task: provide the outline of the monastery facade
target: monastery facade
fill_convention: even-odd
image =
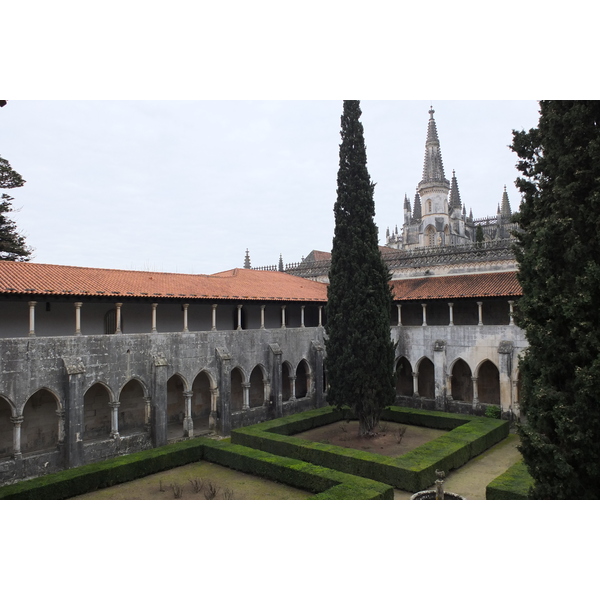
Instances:
[[[210,275],[187,275],[7,262],[0,262],[0,484],[202,435],[229,435],[230,429],[326,405],[325,332],[329,253],[313,251],[300,264],[252,270],[248,254],[243,268]],[[482,227],[485,242],[476,241],[478,221],[465,216],[454,174],[450,185],[445,179],[435,124],[430,110],[424,174],[413,211],[406,207],[403,234],[389,235],[381,253],[390,268],[395,305],[390,318],[390,334],[396,345],[397,404],[479,414],[488,406],[498,406],[506,419],[519,417],[518,356],[527,346],[524,334],[514,323],[515,303],[521,294],[503,212],[511,212],[507,196],[496,220]]]

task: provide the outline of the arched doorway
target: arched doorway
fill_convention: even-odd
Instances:
[[[55,449],[59,440],[59,417],[56,411],[60,405],[56,395],[46,389],[41,389],[28,398],[23,410],[23,422],[21,426],[21,452],[25,453],[43,450]]]
[[[231,413],[243,411],[243,381],[244,379],[243,374],[240,368],[236,367],[231,371]]]
[[[309,396],[311,383],[310,380],[310,370],[307,363],[303,358],[298,365],[296,371],[295,394],[296,398],[304,398]]]
[[[435,389],[434,366],[431,360],[425,357],[418,363],[418,396],[425,398],[435,398]]]
[[[192,387],[193,396],[192,397],[192,417],[194,425],[194,431],[203,431],[209,429],[209,419],[211,411],[211,388],[214,387],[207,372],[203,371],[194,379]]]
[[[285,402],[290,400],[291,394],[291,383],[290,379],[291,375],[291,365],[287,362],[282,362],[282,401]]]
[[[250,379],[249,400],[249,407],[252,408],[262,406],[265,402],[265,398],[266,378],[261,367],[257,365],[251,373]]]
[[[11,420],[12,414],[11,406],[7,400],[0,396],[0,459],[12,456],[13,452],[13,424]]]
[[[111,409],[109,405],[111,401],[111,394],[108,388],[102,383],[96,383],[88,389],[84,396],[84,428],[83,439],[87,441],[108,438],[111,432]]]
[[[470,368],[464,360],[458,359],[453,367],[451,380],[452,398],[457,401],[463,402],[472,403],[473,397],[472,373]]]
[[[174,374],[167,382],[167,418],[168,438],[171,439],[182,437],[184,435],[183,428],[183,422],[185,415],[185,403],[184,392],[186,387],[183,378],[178,374]]]
[[[491,404],[500,405],[500,391],[499,372],[497,367],[489,360],[486,360],[479,366],[477,379],[478,397],[479,402],[485,404]]]
[[[144,389],[141,383],[136,379],[132,379],[123,387],[119,395],[119,434],[130,434],[144,432],[146,420],[146,406]]]
[[[413,383],[412,368],[407,358],[401,357],[396,366],[396,393],[401,396],[413,396]]]

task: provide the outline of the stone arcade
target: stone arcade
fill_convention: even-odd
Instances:
[[[233,428],[325,405],[326,377],[324,370],[324,324],[330,254],[314,251],[296,265],[251,269],[247,253],[245,267],[207,276],[112,270],[0,261],[0,484],[59,470],[201,434],[227,435]],[[406,207],[403,234],[388,235],[382,253],[391,271],[395,306],[390,318],[391,337],[396,342],[397,404],[464,412],[480,412],[488,405],[498,406],[506,418],[519,417],[518,356],[527,346],[524,334],[514,323],[515,302],[522,293],[516,277],[517,268],[508,237],[510,206],[505,192],[497,218],[481,221],[485,242],[475,240],[478,221],[466,217],[454,175],[450,186],[445,180],[433,114],[430,110],[424,172],[414,210]]]

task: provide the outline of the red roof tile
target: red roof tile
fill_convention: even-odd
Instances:
[[[0,294],[58,295],[107,297],[122,296],[157,298],[163,297],[198,298],[221,300],[274,300],[327,302],[327,288],[325,284],[275,271],[257,271],[246,269],[235,269],[211,275],[199,275],[77,267],[21,262],[0,261]]]
[[[436,277],[400,279],[391,281],[395,301],[408,300],[443,299],[506,296],[522,296],[521,286],[517,280],[516,271],[507,271],[505,272],[482,273]]]

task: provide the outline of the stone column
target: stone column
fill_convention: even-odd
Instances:
[[[219,393],[217,387],[210,387],[211,401],[211,410],[209,416],[209,431],[215,431],[217,427],[218,401]]]
[[[231,356],[227,349],[223,347],[215,348],[216,357],[219,370],[219,397],[218,412],[217,416],[219,433],[224,436],[229,435],[231,428]]]
[[[445,375],[446,371],[446,344],[445,340],[436,340],[434,344],[434,374],[435,390],[436,410],[444,410],[444,404],[447,392],[446,385],[446,379]]]
[[[189,332],[188,325],[188,312],[189,304],[183,304],[183,332]]]
[[[82,302],[76,302],[74,303],[75,309],[75,335],[81,335],[81,312]]]
[[[282,305],[281,310],[281,328],[284,329],[286,328],[286,305]]]
[[[483,303],[480,301],[477,302],[478,308],[478,326],[483,326],[482,306]]]
[[[449,311],[449,326],[454,326],[453,317],[453,308],[454,304],[452,303],[448,303]]]
[[[509,325],[514,325],[514,301],[508,301],[509,307]]]
[[[301,328],[303,328],[305,327],[304,318],[305,307],[303,304],[301,307]]]
[[[193,421],[191,411],[191,403],[193,392],[189,391],[183,393],[185,405],[185,416],[183,422],[183,427],[184,437],[193,438]]]
[[[115,318],[116,322],[116,328],[115,332],[116,334],[120,334],[122,333],[121,326],[121,308],[123,304],[124,303],[117,303],[115,304],[116,310],[116,314]]]
[[[289,380],[290,380],[290,384],[291,392],[290,400],[295,400],[296,398],[296,391],[295,387],[296,377],[295,375],[290,375]]]
[[[37,303],[36,301],[28,301],[29,309],[29,336],[34,338],[35,334],[35,307]]]
[[[512,383],[511,379],[513,346],[512,342],[506,341],[501,341],[498,349],[499,355],[499,373],[500,395],[500,405],[502,412],[511,412],[512,408]]]
[[[84,429],[84,406],[83,397],[86,384],[85,367],[80,357],[72,357],[63,359],[64,367],[66,372],[68,384],[64,401],[65,411],[64,462],[65,468],[77,467],[84,463],[83,435]]]
[[[114,439],[120,439],[118,428],[118,408],[121,404],[118,402],[109,402],[109,406],[111,409],[111,428],[110,437]]]
[[[145,409],[144,420],[144,426],[147,431],[151,430],[152,410],[152,401],[150,396],[144,396]]]
[[[319,304],[318,311],[318,327],[322,327],[322,308],[324,308],[320,305]]]
[[[260,329],[265,329],[265,305],[261,305],[260,307],[261,313],[261,322]]]
[[[422,326],[427,326],[427,318],[426,309],[427,305],[426,303],[423,303],[421,304],[422,308],[422,313],[423,311],[422,320],[423,318]]]
[[[152,413],[151,428],[154,447],[166,445],[168,436],[167,411],[167,373],[168,361],[163,353],[159,353],[153,357],[154,361],[154,384],[151,396],[152,408]]]
[[[398,326],[402,326],[402,316],[401,309],[402,305],[400,304],[396,304],[397,308]]]
[[[478,378],[476,377],[472,377],[473,391],[473,409],[477,408],[479,404],[478,391]]]
[[[250,383],[248,382],[244,382],[243,384],[242,382],[243,394],[243,410],[249,410],[249,401]]]
[[[217,330],[216,323],[216,318],[217,304],[213,304],[211,305],[212,313],[212,331],[216,331]]]
[[[151,330],[152,334],[157,332],[157,308],[158,304],[153,302],[151,306],[152,310]]]
[[[64,409],[57,409],[56,414],[58,418],[58,444],[64,444],[65,440],[65,414],[66,414]]]
[[[413,382],[413,394],[414,398],[419,396],[418,383],[418,372],[412,372]]]
[[[11,417],[10,419],[13,425],[13,458],[21,457],[21,425],[23,422],[24,418],[22,415],[17,417]]]
[[[321,342],[313,341],[312,346],[315,352],[315,375],[314,379],[315,391],[315,397],[316,407],[319,408],[325,405],[325,401],[323,389],[324,387],[324,349]]]
[[[237,330],[240,331],[242,330],[242,309],[243,305],[237,305],[237,321],[238,325],[237,326]]]
[[[271,344],[269,344],[270,354],[270,364],[271,380],[272,384],[271,391],[274,402],[274,411],[273,409],[274,419],[283,416],[282,399],[282,351],[279,345],[275,343]]]

